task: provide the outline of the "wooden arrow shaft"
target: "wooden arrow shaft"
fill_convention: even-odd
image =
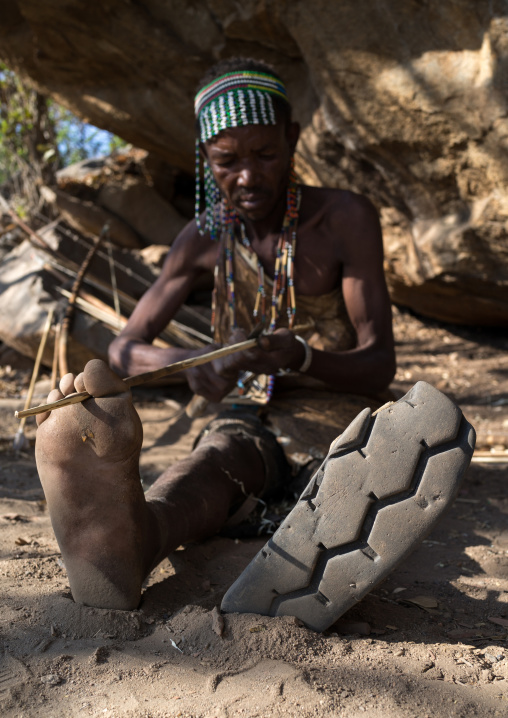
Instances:
[[[218,349],[196,357],[191,357],[158,369],[129,377],[125,378],[124,381],[129,388],[135,386],[154,380],[170,376],[181,371],[205,364],[219,358],[227,356],[231,354],[253,348],[257,343],[257,339],[253,338],[245,341]],[[92,396],[87,391],[73,394],[51,403],[41,405],[24,410],[15,412],[15,417],[19,419],[30,416],[50,411],[77,403],[81,403]]]

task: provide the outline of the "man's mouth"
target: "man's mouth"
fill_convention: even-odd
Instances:
[[[237,204],[246,208],[255,206],[267,200],[267,194],[263,192],[247,192],[238,195],[235,199]]]

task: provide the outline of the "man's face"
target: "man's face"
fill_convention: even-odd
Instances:
[[[293,123],[287,127],[283,122],[276,125],[250,125],[223,130],[213,140],[206,142],[205,149],[210,167],[221,191],[240,215],[253,222],[268,219],[279,210],[280,201],[285,202],[285,196],[289,175],[290,161],[298,136],[298,125]]]

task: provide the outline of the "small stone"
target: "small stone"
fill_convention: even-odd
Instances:
[[[425,678],[426,678],[430,680],[444,680],[444,675],[441,669],[436,666],[432,666],[429,670],[425,671]]]
[[[248,629],[252,633],[256,633],[261,632],[266,630],[266,626],[263,624],[259,624]]]
[[[427,661],[422,665],[421,672],[424,673],[428,671],[434,667],[435,665],[436,664],[432,661]]]
[[[48,674],[46,675],[41,677],[41,682],[51,686],[55,686],[60,684],[62,682],[62,678],[59,675],[55,674]]]
[[[94,652],[90,658],[90,663],[95,664],[99,664],[107,662],[109,655],[109,649],[105,646],[99,646]]]
[[[212,629],[218,636],[222,637],[224,630],[225,624],[224,619],[219,610],[217,606],[211,611],[212,623]]]
[[[303,627],[304,623],[299,619],[295,616],[285,616],[283,617],[285,621],[285,622],[289,624],[290,625],[294,625],[298,627]],[[338,634],[335,634],[331,633],[330,636],[335,636]]]

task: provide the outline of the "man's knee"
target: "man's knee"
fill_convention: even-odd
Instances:
[[[209,447],[214,447],[218,450],[225,452],[231,459],[231,451],[236,449],[238,459],[246,471],[251,469],[253,460],[256,465],[260,465],[265,477],[263,489],[260,495],[264,496],[278,492],[289,482],[291,470],[283,451],[274,434],[266,428],[258,416],[249,412],[232,411],[226,412],[210,422],[198,437],[194,445],[194,451],[205,450]]]

